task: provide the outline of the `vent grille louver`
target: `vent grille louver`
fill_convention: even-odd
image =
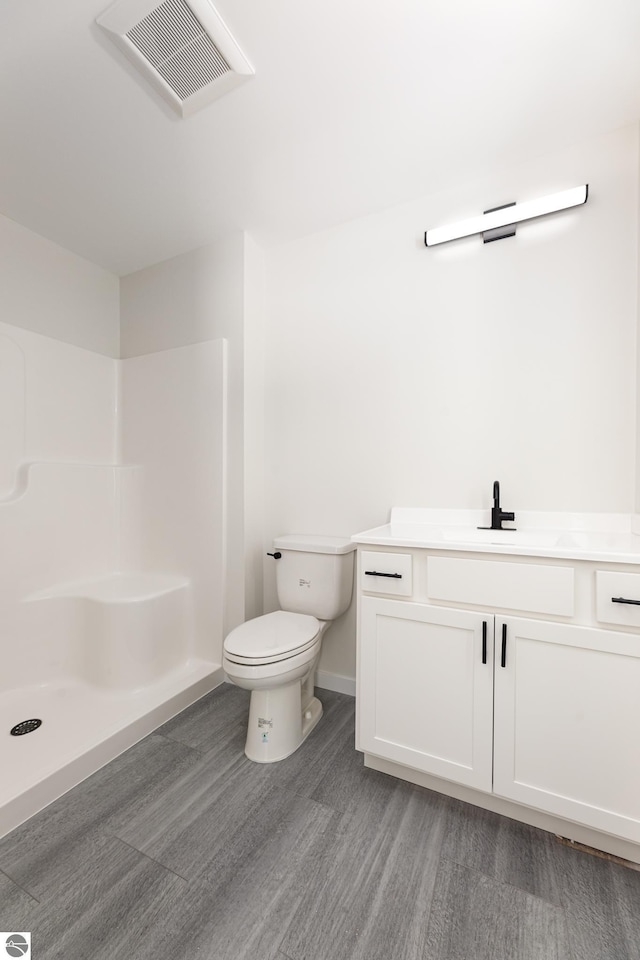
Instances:
[[[182,101],[230,71],[231,67],[184,0],[167,0],[127,32],[128,39],[153,66]]]
[[[183,116],[189,115],[212,100],[229,91],[254,74],[253,69],[209,0],[147,0],[119,0],[96,20],[99,25],[143,73],[161,95]]]

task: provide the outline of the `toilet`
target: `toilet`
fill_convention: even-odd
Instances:
[[[273,540],[277,590],[281,610],[252,619],[231,631],[224,641],[223,666],[228,681],[251,691],[245,754],[250,760],[261,763],[277,762],[292,754],[312,731],[322,716],[322,705],[314,694],[314,673],[321,649],[322,638],[333,621],[348,609],[352,594],[355,544],[345,538],[310,535],[286,535]]]

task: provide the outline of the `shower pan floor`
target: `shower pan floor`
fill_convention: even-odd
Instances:
[[[67,678],[39,686],[23,687],[0,693],[0,838],[8,832],[222,682],[224,673],[218,664],[198,659],[193,659],[152,685],[133,691],[110,691]],[[10,735],[11,729],[21,722],[39,718],[43,723],[31,732],[16,736]]]

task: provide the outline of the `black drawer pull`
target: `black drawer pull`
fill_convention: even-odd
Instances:
[[[401,579],[403,575],[396,573],[388,573],[373,571],[365,571],[365,575],[370,576],[377,576],[390,578]]]
[[[506,667],[506,656],[507,634],[507,625],[503,623],[502,628],[502,639],[501,662],[501,667],[504,668]]]
[[[482,627],[482,663],[485,664],[487,663],[487,622],[483,620]]]
[[[619,598],[612,597],[611,600],[614,603],[628,604],[635,605],[640,605],[640,600],[627,599],[622,597],[617,597]]]

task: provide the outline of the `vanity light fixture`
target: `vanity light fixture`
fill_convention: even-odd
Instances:
[[[535,218],[586,203],[588,196],[588,184],[586,184],[537,199],[520,203],[513,203],[486,211],[481,215],[446,226],[434,228],[425,232],[425,245],[429,247],[452,240],[482,232],[484,243],[514,235],[517,222]]]

